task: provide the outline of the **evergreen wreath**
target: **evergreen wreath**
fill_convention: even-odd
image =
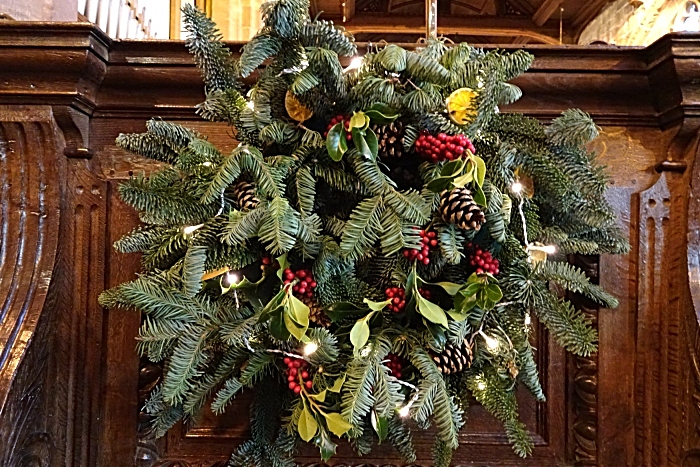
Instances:
[[[510,54],[431,39],[413,52],[394,45],[372,47],[357,66],[344,69],[339,58],[358,54],[352,37],[340,27],[308,16],[308,0],[273,0],[262,5],[263,27],[234,61],[211,20],[191,5],[184,8],[189,47],[203,75],[207,97],[197,110],[204,119],[232,124],[241,145],[225,156],[198,132],[170,122],[151,119],[144,134],[119,135],[120,148],[164,163],[161,171],[132,178],[118,188],[122,199],[137,210],[144,225],[114,243],[119,252],[142,252],[143,274],[100,295],[102,306],[139,309],[144,315],[138,338],[138,353],[164,365],[164,378],[145,405],[159,437],[181,419],[192,420],[210,400],[213,411],[222,413],[243,388],[259,387],[251,409],[252,437],[232,454],[232,467],[293,466],[298,439],[317,445],[323,461],[335,454],[337,438],[348,438],[359,455],[369,453],[375,441],[392,443],[408,463],[416,460],[408,420],[421,428],[436,427],[435,466],[448,466],[464,422],[463,413],[471,396],[502,422],[516,455],[526,457],[532,452],[532,441],[519,417],[514,388],[522,384],[539,401],[545,400],[529,341],[533,315],[565,349],[581,356],[596,352],[597,334],[583,314],[549,286],[580,293],[609,308],[618,302],[565,260],[564,254],[624,253],[629,248],[604,197],[607,177],[584,145],[597,136],[597,127],[586,113],[571,109],[547,126],[519,114],[500,113],[497,106],[517,101],[522,91],[508,82],[528,69],[533,57],[522,50]],[[259,71],[250,88],[241,80]]]

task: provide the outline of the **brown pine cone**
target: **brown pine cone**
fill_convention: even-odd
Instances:
[[[473,199],[471,191],[465,187],[460,188],[456,188],[450,191],[442,191],[440,198],[440,206],[439,211],[443,220],[465,230],[479,230],[485,219],[484,213],[479,206]]]
[[[256,208],[259,202],[259,200],[256,195],[255,185],[245,181],[240,181],[233,187],[233,191],[240,210],[245,211],[251,210]]]
[[[441,372],[446,375],[456,374],[470,367],[473,359],[473,355],[472,348],[467,339],[465,338],[461,346],[455,346],[450,343],[446,344],[442,352],[438,353],[431,352],[432,358]]]

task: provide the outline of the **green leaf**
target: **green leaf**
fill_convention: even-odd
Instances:
[[[324,308],[325,312],[332,321],[337,323],[341,321],[363,315],[366,313],[366,309],[349,302],[336,302]]]
[[[343,435],[353,428],[353,425],[348,422],[342,417],[340,413],[321,413],[325,417],[328,428],[332,433],[339,437]]]
[[[365,113],[360,111],[354,113],[350,120],[350,129],[353,130],[355,129],[364,130],[369,126],[369,118],[365,114]]]
[[[295,322],[290,313],[285,309],[283,316],[284,324],[288,332],[298,340],[301,341],[306,333],[307,328],[302,326]]]
[[[343,155],[347,150],[346,132],[342,122],[334,125],[328,133],[326,141],[326,148],[331,159],[337,162],[341,160]]]
[[[474,180],[474,175],[473,170],[472,170],[461,176],[454,179],[452,182],[455,186],[456,187],[460,188],[465,186],[470,183]]]
[[[308,442],[315,436],[318,431],[318,424],[314,416],[308,409],[304,402],[304,407],[301,414],[299,419],[297,428],[300,436],[304,441]]]
[[[351,132],[352,134],[352,138],[358,152],[368,159],[373,160],[374,158],[370,148],[368,144],[363,131],[357,128],[352,128]]]
[[[331,392],[338,393],[340,393],[347,376],[348,375],[344,374],[343,375],[338,378],[337,378],[332,387],[328,388],[327,390]]]
[[[282,308],[284,300],[286,296],[286,291],[282,288],[265,306],[262,311],[259,318],[259,324],[269,320],[273,315],[278,314],[278,311]]]
[[[399,116],[399,114],[392,110],[395,113],[392,115],[386,114],[381,112],[377,110],[370,110],[365,111],[365,115],[369,117],[372,122],[378,124],[388,124],[396,120]]]
[[[318,435],[314,439],[314,443],[319,449],[320,454],[323,461],[326,462],[336,453],[337,444],[333,443],[327,431],[321,427]]]
[[[441,192],[447,189],[454,183],[457,181],[452,177],[437,177],[429,182],[426,186],[427,189],[435,193]]]
[[[321,402],[325,402],[326,395],[327,393],[327,389],[324,389],[324,390],[320,392],[317,394],[310,394],[309,397],[310,397]]]
[[[276,259],[280,266],[279,270],[277,272],[277,276],[279,277],[280,281],[284,280],[283,276],[284,272],[288,267],[289,269],[290,264],[287,257],[287,253],[285,253],[277,258]]]
[[[356,350],[361,349],[367,342],[369,338],[370,334],[370,329],[368,323],[368,318],[374,313],[370,313],[368,316],[357,321],[353,326],[350,333],[350,338],[351,342]]]
[[[376,413],[376,410],[372,410],[371,415],[371,424],[378,436],[380,443],[385,440],[388,434],[388,420],[386,417],[380,416]]]
[[[434,283],[430,283],[433,285],[436,285],[444,289],[448,294],[453,296],[457,294],[463,286],[462,284],[458,284],[450,282],[438,282]]]
[[[502,299],[503,295],[502,291],[498,285],[494,284],[489,284],[485,286],[485,291],[487,296],[491,301],[496,302],[500,301]]]
[[[420,314],[433,323],[439,324],[446,328],[448,327],[447,315],[441,307],[427,300],[418,293],[415,294],[417,301],[417,307]]]
[[[459,175],[462,171],[466,163],[464,159],[456,159],[445,164],[442,168],[440,174],[443,177],[455,177]]]
[[[365,129],[365,139],[368,146],[373,157],[371,158],[376,159],[378,152],[378,142],[376,134],[371,128]]]
[[[476,203],[484,207],[488,206],[487,205],[487,201],[484,192],[481,187],[477,185],[474,190],[473,193],[473,198]]]
[[[484,160],[477,156],[472,156],[472,158],[476,164],[476,175],[475,179],[478,186],[482,188],[485,178],[486,170],[486,166]]]
[[[447,310],[446,312],[453,320],[457,322],[461,322],[468,318],[468,314],[464,313],[460,313],[456,311],[451,309],[452,310]]]
[[[371,310],[376,312],[377,311],[381,311],[387,306],[391,303],[392,299],[389,299],[385,301],[380,302],[376,302],[366,298],[362,301],[367,304],[370,309]]]
[[[280,313],[272,316],[270,320],[268,329],[270,333],[274,338],[282,341],[286,341],[291,335],[287,328],[283,317],[284,313]]]
[[[288,312],[289,311],[290,315],[294,321],[302,327],[307,328],[309,324],[309,307],[300,300],[295,296],[291,294],[288,294],[287,307]]]

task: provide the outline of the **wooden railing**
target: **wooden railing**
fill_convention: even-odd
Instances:
[[[204,97],[200,75],[181,42],[114,41],[88,24],[7,23],[0,25],[0,383],[0,465],[138,466],[221,466],[236,443],[246,438],[247,399],[238,399],[227,418],[204,416],[195,426],[179,426],[158,442],[139,429],[140,400],[159,379],[159,369],[136,358],[134,338],[141,319],[136,312],[102,310],[96,301],[100,291],[131,278],[139,268],[139,257],[114,253],[110,244],[138,223],[137,216],[118,199],[117,184],[132,173],[154,168],[153,163],[121,152],[113,143],[118,133],[142,131],[152,115],[175,120],[199,130],[225,152],[236,146],[226,125],[201,122],[194,108]],[[700,35],[671,35],[646,48],[528,46],[537,57],[531,70],[516,81],[525,97],[508,109],[547,120],[573,105],[590,112],[603,130],[593,147],[608,167],[613,184],[608,195],[633,246],[629,256],[571,259],[620,299],[618,310],[602,310],[582,300],[578,303],[600,330],[600,353],[589,358],[569,358],[541,332],[537,333],[538,362],[549,401],[541,405],[520,397],[523,416],[537,443],[532,459],[516,460],[498,425],[476,407],[470,408],[468,429],[459,437],[464,447],[455,454],[454,465],[522,466],[685,467],[700,465],[700,331],[696,314],[700,300],[700,82]],[[342,445],[335,462],[346,467],[400,465],[391,451],[381,449],[359,461]],[[430,436],[416,434],[417,465],[430,465]],[[317,453],[301,452],[301,466],[317,466]]]

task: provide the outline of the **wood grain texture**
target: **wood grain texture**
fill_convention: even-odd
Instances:
[[[134,351],[140,316],[135,312],[101,310],[96,295],[104,288],[131,279],[139,269],[139,256],[115,254],[110,245],[139,222],[134,212],[118,199],[116,185],[137,171],[152,171],[159,165],[124,153],[113,145],[118,133],[143,131],[146,119],[156,115],[195,127],[226,153],[235,146],[229,127],[200,121],[193,110],[203,96],[200,78],[181,42],[113,42],[87,25],[0,24],[0,139],[6,142],[0,158],[3,238],[0,280],[2,353],[13,356],[14,370],[1,369],[0,466],[222,466],[233,448],[248,437],[248,394],[243,393],[223,418],[205,414],[195,425],[179,425],[162,440],[153,441],[140,408],[160,369],[140,362]],[[602,126],[601,137],[591,145],[609,169],[612,185],[607,195],[633,248],[628,256],[571,259],[621,301],[618,310],[605,310],[574,298],[576,304],[596,323],[600,334],[599,354],[585,358],[568,357],[540,328],[535,334],[536,355],[548,401],[540,404],[522,392],[518,396],[523,418],[536,442],[534,457],[523,461],[514,457],[500,426],[479,406],[470,407],[468,428],[462,433],[454,466],[556,466],[647,467],[700,466],[700,198],[698,134],[700,127],[700,35],[676,34],[644,48],[526,46],[537,57],[531,70],[516,80],[525,97],[508,108],[546,121],[568,107],[582,107]],[[392,450],[383,445],[365,459],[357,459],[346,444],[330,465],[349,467],[401,466]],[[416,432],[417,466],[429,467],[433,433]],[[301,466],[321,467],[312,448],[298,453]],[[46,212],[45,226],[40,228],[37,212]]]

